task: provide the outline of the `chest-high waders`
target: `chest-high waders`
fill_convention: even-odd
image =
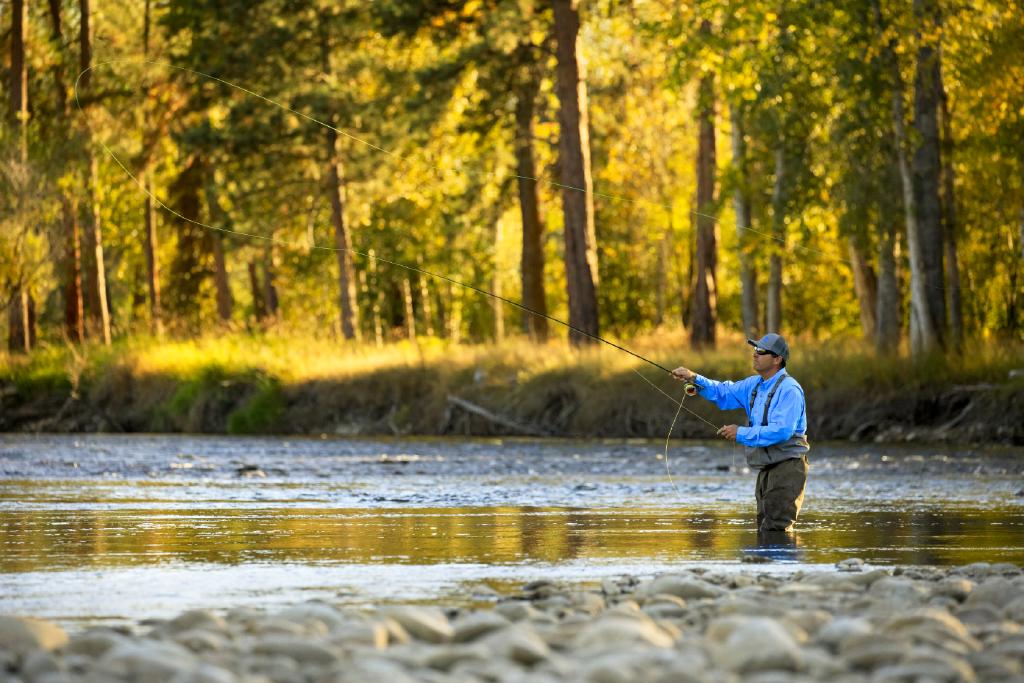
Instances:
[[[809,451],[809,444],[805,434],[795,434],[783,442],[764,447],[746,447],[745,452],[747,463],[753,469],[761,469],[772,466],[792,458],[798,458]],[[784,372],[769,391],[764,407],[761,426],[767,426],[770,408],[774,395],[788,376]],[[753,410],[759,387],[755,386],[750,398],[748,414],[749,426],[754,427]]]
[[[755,495],[757,503],[757,523],[759,532],[789,531],[793,528],[803,502],[808,466],[805,455],[809,450],[809,444],[805,434],[795,434],[784,442],[764,447],[746,447],[747,461],[751,468],[759,470],[756,484]],[[774,384],[766,399],[761,426],[767,426],[771,402],[780,385],[788,378],[784,373]],[[753,408],[758,392],[756,385],[751,396],[749,410],[750,417],[749,424],[753,426]]]

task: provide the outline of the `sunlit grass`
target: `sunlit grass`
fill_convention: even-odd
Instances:
[[[134,375],[158,375],[186,380],[214,369],[224,375],[264,374],[289,384],[313,380],[350,379],[389,370],[421,371],[426,368],[444,375],[470,370],[477,373],[512,372],[521,383],[548,373],[572,372],[602,378],[637,369],[656,378],[662,371],[640,359],[603,344],[575,350],[561,339],[540,345],[515,337],[500,344],[453,344],[432,337],[394,343],[379,348],[372,344],[280,335],[233,334],[186,340],[133,339],[119,342],[109,348],[91,343],[80,347],[46,346],[27,356],[0,354],[0,380],[38,389],[55,388],[67,383],[80,372],[93,379],[117,367]],[[951,383],[1003,382],[1011,369],[1024,367],[1024,348],[1011,345],[972,344],[960,353],[910,359],[904,355],[880,356],[858,342],[795,343],[788,370],[806,386],[881,389]],[[676,330],[642,336],[620,344],[669,370],[682,364],[710,377],[735,378],[750,374],[750,349],[739,334],[720,338],[717,350],[691,351],[684,332]]]

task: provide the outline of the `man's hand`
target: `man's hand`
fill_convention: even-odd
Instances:
[[[696,375],[694,372],[684,367],[679,367],[672,371],[672,375],[676,380],[693,382]]]
[[[718,430],[718,435],[727,440],[736,441],[738,426],[734,424],[730,425],[725,425]]]

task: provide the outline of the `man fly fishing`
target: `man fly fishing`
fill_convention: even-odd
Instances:
[[[775,333],[768,333],[758,341],[748,339],[747,343],[754,347],[752,365],[757,374],[737,382],[710,380],[684,367],[672,370],[673,378],[694,384],[700,396],[714,403],[722,410],[742,408],[747,412],[748,426],[726,425],[717,431],[720,436],[745,446],[747,464],[758,472],[755,490],[758,532],[792,531],[802,505],[808,470],[807,455],[809,445],[806,435],[806,409],[803,388],[785,371],[790,349],[783,337]]]

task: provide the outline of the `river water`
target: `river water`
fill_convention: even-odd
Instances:
[[[961,564],[978,561],[1024,563],[1024,455],[1007,448],[815,444],[805,506],[796,536],[783,543],[760,543],[753,529],[753,473],[746,469],[739,448],[724,443],[673,442],[665,462],[663,444],[647,441],[324,439],[211,437],[168,435],[0,435],[0,612],[52,618],[73,629],[94,623],[129,623],[170,616],[194,607],[266,606],[321,597],[356,605],[392,601],[476,603],[538,578],[587,583],[626,574],[644,576],[696,565],[715,571],[757,560],[756,571],[789,572],[857,556],[874,565]]]

